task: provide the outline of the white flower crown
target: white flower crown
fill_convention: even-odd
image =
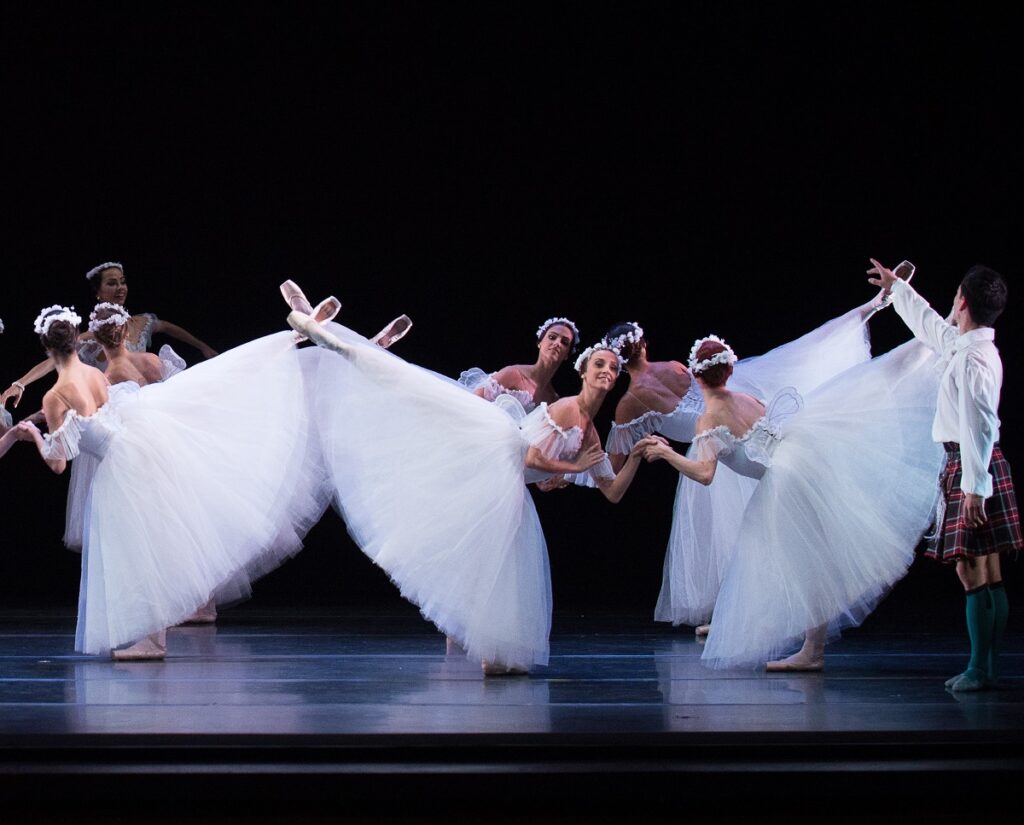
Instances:
[[[539,341],[546,330],[550,327],[556,324],[564,325],[572,329],[574,336],[572,348],[574,348],[578,345],[580,338],[580,334],[574,322],[564,317],[554,317],[546,320],[537,330],[536,336]]]
[[[70,323],[77,329],[82,320],[80,316],[76,314],[73,306],[69,307],[65,307],[60,305],[54,305],[42,310],[35,320],[34,325],[34,331],[41,336],[45,336],[54,321],[66,321]]]
[[[620,353],[622,348],[625,343],[638,344],[643,337],[644,333],[638,322],[626,322],[631,326],[631,330],[627,332],[610,339],[605,339],[609,345],[613,348],[616,353]]]
[[[101,264],[89,270],[86,275],[87,280],[91,280],[104,270],[110,268],[118,268],[123,274],[124,270],[122,264],[118,262],[109,261]]]
[[[715,335],[709,335],[696,341],[691,349],[688,360],[688,366],[692,373],[697,374],[717,364],[725,364],[732,365],[736,363],[737,358],[731,347],[723,340]],[[700,361],[696,360],[697,353],[701,346],[708,342],[714,342],[722,345],[725,349],[706,359]]]
[[[93,311],[90,315],[90,320],[88,328],[93,333],[103,326],[110,325],[122,326],[128,323],[130,316],[126,309],[121,305],[109,302],[101,302],[95,306]],[[103,309],[113,310],[112,314],[106,318],[102,319],[97,319],[97,313]]]
[[[584,349],[577,358],[574,364],[574,368],[577,373],[581,373],[582,366],[593,353],[597,351],[605,350],[613,352],[618,360],[620,368],[624,365],[624,361],[618,350],[609,343],[606,339],[602,339],[601,341]]]

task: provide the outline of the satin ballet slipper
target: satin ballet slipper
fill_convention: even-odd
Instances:
[[[166,630],[162,630],[156,633],[147,636],[128,647],[113,650],[111,656],[114,661],[152,661],[163,660],[166,655]]]
[[[312,315],[313,311],[310,303],[302,291],[294,281],[287,280],[280,285],[279,289],[284,299],[291,310],[303,313],[307,315]]]
[[[207,604],[200,608],[193,614],[186,619],[182,624],[188,625],[199,624],[210,624],[216,622],[218,614],[215,601],[212,598]]]
[[[701,637],[706,637],[709,633],[711,628],[710,624],[704,624],[696,627],[694,632],[696,636]]]
[[[506,676],[529,675],[526,669],[512,667],[496,662],[483,661],[481,664],[483,674],[488,677],[495,676]]]
[[[310,313],[314,321],[321,324],[333,320],[341,310],[342,306],[341,302],[334,296],[330,296],[320,302]]]
[[[412,321],[407,315],[403,314],[392,321],[370,341],[384,349],[388,349],[392,345],[406,335],[412,326]]]

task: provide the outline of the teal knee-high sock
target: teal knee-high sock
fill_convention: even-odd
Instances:
[[[1008,618],[1008,600],[1005,588],[1002,581],[988,585],[993,604],[993,619],[992,634],[989,657],[988,672],[991,679],[996,680],[998,670],[997,663]]]
[[[975,670],[988,674],[989,660],[992,645],[993,627],[993,600],[988,586],[984,585],[966,593],[966,623],[971,646],[971,654],[968,666],[968,672]]]

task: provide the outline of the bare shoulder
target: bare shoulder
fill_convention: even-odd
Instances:
[[[508,365],[496,371],[493,375],[494,379],[503,386],[508,389],[519,389],[520,385],[524,383],[524,374],[520,365]]]
[[[553,403],[548,405],[547,412],[552,421],[560,427],[565,428],[569,428],[580,425],[580,415],[579,406],[576,402],[575,396],[569,396],[558,400]]]
[[[616,424],[626,424],[641,416],[647,409],[633,394],[627,393],[620,398],[616,406],[614,419]]]

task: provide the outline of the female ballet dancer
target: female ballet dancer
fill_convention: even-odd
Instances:
[[[554,374],[565,360],[578,349],[580,335],[576,326],[569,318],[553,317],[545,321],[537,330],[538,357],[533,365],[509,365],[489,375],[477,367],[461,373],[459,383],[490,402],[502,396],[508,396],[518,401],[526,412],[530,412],[539,402],[553,403],[559,398],[551,384]]]
[[[125,345],[130,352],[148,352],[153,334],[163,334],[197,349],[205,359],[212,358],[217,353],[206,344],[178,325],[159,319],[152,312],[131,316],[127,330]],[[88,271],[86,277],[95,296],[96,303],[111,303],[124,306],[127,298],[127,285],[122,265],[116,262],[106,262]],[[16,409],[27,386],[55,369],[55,364],[48,359],[38,364],[10,385],[0,396],[0,405],[4,405],[12,398]],[[80,358],[86,364],[105,369],[106,363],[101,347],[90,331],[79,336]]]
[[[708,621],[731,550],[737,522],[730,515],[744,507],[757,481],[720,467],[713,487],[702,486],[681,474],[674,504],[672,527],[663,570],[663,581],[655,611],[655,620],[694,625],[697,636],[705,636],[710,628]],[[705,409],[700,387],[684,365],[676,361],[649,361],[647,336],[637,322],[622,322],[612,327],[604,336],[621,351],[631,383],[616,409],[616,419],[606,444],[613,466],[644,436],[656,433],[682,443],[692,443],[696,430],[696,422]],[[769,398],[783,386],[794,385],[806,392],[841,371],[870,357],[865,322],[881,304],[881,296],[764,355],[747,358],[736,364],[733,386],[761,398]]]
[[[299,355],[316,359],[315,410],[332,490],[351,536],[366,554],[388,573],[406,599],[481,665],[485,674],[523,673],[548,661],[552,591],[544,536],[526,484],[552,474],[573,473],[605,465],[595,473],[602,491],[612,502],[621,498],[632,480],[647,442],[642,442],[617,475],[611,470],[593,427],[593,417],[619,373],[619,357],[604,343],[587,349],[576,362],[582,385],[579,395],[541,404],[519,425],[494,404],[483,404],[456,382],[387,354],[338,324],[312,324],[307,316],[292,312],[288,323],[325,349],[318,353],[305,348]]]
[[[726,387],[737,359],[729,346],[713,335],[696,341],[689,366],[704,394],[706,408],[698,423],[694,459],[677,454],[664,441],[646,448],[647,460],[667,460],[681,473],[702,484],[711,484],[720,463],[759,482],[743,508],[731,514],[739,523],[702,659],[716,668],[765,662],[804,642],[797,654],[768,664],[768,670],[822,670],[825,643],[845,626],[858,625],[906,570],[934,511],[934,475],[941,457],[926,437],[934,406],[934,357],[912,341],[880,357],[851,367],[807,394],[806,403],[792,387],[782,390],[766,405],[753,396]]]
[[[58,381],[43,399],[49,434],[44,436],[30,423],[19,424],[34,440],[43,458],[55,472],[63,472],[67,461],[87,452],[100,458],[90,488],[85,524],[76,650],[91,654],[105,653],[183,622],[217,593],[228,599],[248,595],[250,582],[301,549],[301,538],[329,505],[317,443],[309,419],[292,331],[257,339],[179,373],[172,381],[150,384],[131,392],[109,392],[104,373],[81,363],[76,353],[78,316],[65,307],[44,309],[35,323],[44,348],[58,367]]]
[[[88,331],[103,350],[108,382],[112,387],[129,381],[140,387],[159,381],[165,380],[185,368],[185,362],[167,344],[161,348],[159,356],[146,352],[132,351],[127,348],[127,334],[132,318],[121,305],[103,301],[96,305],[90,316]],[[81,552],[83,537],[83,523],[88,490],[99,457],[84,452],[71,465],[63,543],[74,552]]]

